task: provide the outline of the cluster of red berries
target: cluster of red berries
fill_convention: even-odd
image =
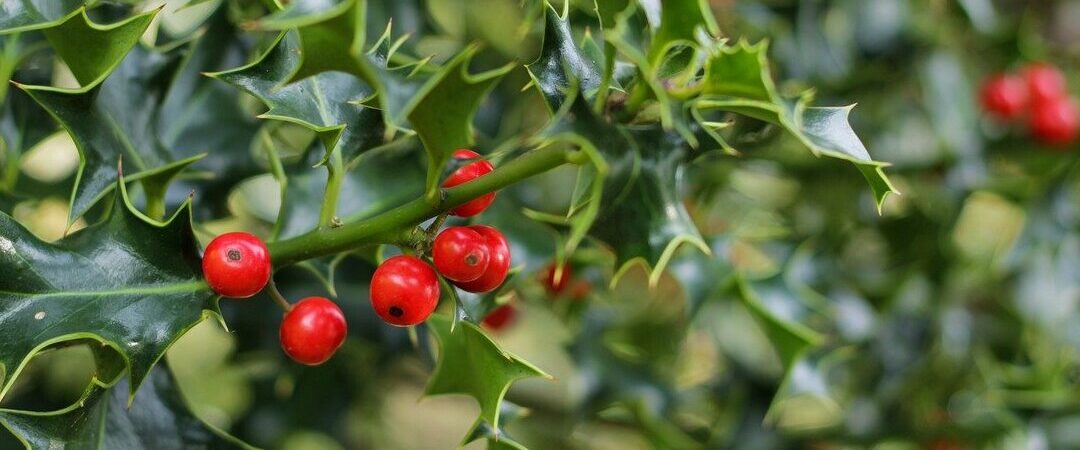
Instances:
[[[256,236],[241,232],[220,234],[206,247],[202,262],[203,274],[211,288],[221,296],[233,298],[248,298],[260,292],[269,282],[271,275],[271,263],[270,254],[264,242]],[[318,365],[329,359],[343,343],[348,333],[344,313],[336,304],[327,298],[314,296],[305,298],[290,306],[283,319],[279,329],[279,339],[286,354],[299,363],[310,365]]]
[[[431,245],[431,258],[434,268],[420,257],[405,255],[389,258],[376,269],[370,284],[370,298],[375,312],[387,323],[398,326],[410,326],[424,322],[436,308],[440,294],[438,274],[462,290],[476,293],[489,292],[500,286],[506,278],[511,262],[509,245],[502,233],[495,228],[483,225],[449,227],[438,234]],[[473,180],[494,170],[493,164],[485,160],[477,160],[457,169],[444,182],[443,187],[451,187]],[[493,203],[496,195],[492,192],[451,209],[450,214],[461,217],[470,217],[479,214]],[[473,160],[481,156],[469,150],[457,150],[452,157],[461,160]]]
[[[1063,146],[1073,143],[1080,132],[1080,109],[1075,98],[1069,96],[1065,77],[1059,69],[1047,63],[1034,63],[1027,66],[1018,74],[1003,73],[992,76],[984,83],[980,92],[980,100],[984,110],[998,119],[1009,121],[1024,121],[1033,136],[1039,141],[1048,145]]]
[[[501,232],[490,226],[475,225],[450,227],[440,233],[431,245],[432,260],[439,274],[458,287],[469,292],[488,292],[500,286],[506,278],[510,265],[509,245]],[[427,319],[436,307],[440,296],[438,275],[426,261],[414,256],[402,255],[387,259],[376,269],[370,284],[370,297],[374,311],[387,323],[399,326],[417,325]],[[262,240],[248,233],[234,232],[219,235],[206,247],[202,262],[203,274],[210,287],[223,297],[248,298],[263,290],[272,276],[270,252]],[[329,359],[343,343],[348,332],[343,312],[333,301],[323,297],[307,297],[288,307],[279,329],[280,342],[285,353],[300,364],[317,365]],[[478,160],[466,164],[452,173],[442,186],[453,187],[494,171],[493,165],[485,160]],[[476,216],[491,205],[496,196],[492,192],[456,207],[449,213],[462,217]],[[461,161],[477,159],[481,156],[469,150],[458,150],[453,156]]]

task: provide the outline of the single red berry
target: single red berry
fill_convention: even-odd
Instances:
[[[489,329],[495,332],[501,331],[514,322],[517,316],[518,312],[513,304],[508,303],[498,307],[493,310],[483,319],[482,324]]]
[[[262,240],[252,234],[241,232],[232,232],[219,235],[206,247],[202,261],[203,274],[211,288],[217,293],[225,297],[238,298],[248,298],[262,290],[268,282],[271,275],[271,264],[270,253]]]
[[[1032,133],[1036,139],[1048,145],[1063,146],[1074,142],[1080,130],[1080,110],[1074,100],[1069,98],[1063,98],[1056,100],[1043,102],[1034,105],[1029,120],[1029,125]]]
[[[1024,68],[1023,75],[1027,85],[1028,95],[1033,104],[1059,99],[1065,96],[1067,87],[1065,78],[1062,72],[1052,65],[1047,63],[1033,63]]]
[[[297,362],[306,365],[318,365],[328,360],[343,343],[347,335],[346,321],[342,310],[331,300],[321,297],[307,297],[294,304],[284,317],[279,330],[279,338],[284,352]]]
[[[434,264],[439,273],[451,281],[460,282],[472,281],[480,277],[488,266],[489,256],[485,238],[475,231],[467,227],[450,227],[440,233],[434,241],[432,249],[432,256]]]
[[[477,293],[492,291],[500,286],[506,278],[511,262],[511,258],[509,246],[503,234],[493,227],[482,225],[476,225],[468,227],[484,237],[488,249],[489,259],[488,267],[480,277],[472,281],[454,283],[465,291]]]
[[[557,263],[551,263],[546,267],[542,273],[542,279],[543,285],[548,294],[553,296],[561,294],[564,291],[572,277],[572,267],[568,264],[564,264],[561,271],[557,270]]]
[[[443,187],[452,187],[470,181],[493,171],[494,167],[491,163],[485,160],[480,160],[466,164],[454,171],[443,183]],[[449,212],[454,215],[461,217],[471,217],[481,213],[493,203],[496,195],[494,191],[458,206]],[[471,150],[459,149],[452,154],[455,159],[466,160],[478,158],[481,156]]]
[[[428,318],[437,306],[440,294],[439,283],[436,273],[428,264],[415,257],[402,255],[387,259],[376,270],[370,283],[370,297],[373,308],[380,317],[389,324],[397,326],[409,326],[421,323]]]
[[[1024,80],[1019,77],[1005,74],[1000,74],[990,78],[984,83],[980,92],[980,99],[983,109],[987,112],[1001,119],[1015,119],[1023,114],[1028,104],[1028,88]]]

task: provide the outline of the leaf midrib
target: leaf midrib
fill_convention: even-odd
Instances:
[[[164,294],[190,292],[195,292],[208,289],[208,285],[203,280],[195,280],[184,283],[177,283],[168,285],[139,288],[131,288],[91,291],[67,291],[38,293],[30,292],[26,293],[6,291],[0,291],[0,296],[23,297],[46,298],[87,297],[118,296],[140,294]]]

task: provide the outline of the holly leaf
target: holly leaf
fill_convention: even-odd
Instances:
[[[703,0],[647,0],[640,2],[653,30],[649,54],[649,58],[654,66],[662,59],[673,45],[694,43],[700,30],[711,36],[719,35],[719,30],[707,1]]]
[[[477,400],[481,409],[480,418],[497,428],[499,424],[499,409],[501,401],[512,383],[520,379],[534,377],[551,378],[546,373],[502,349],[495,343],[476,325],[469,322],[462,322],[456,327],[452,327],[453,318],[440,314],[433,314],[427,321],[428,327],[440,343],[439,360],[425,390],[425,395],[462,394],[470,396]]]
[[[339,15],[351,8],[354,2],[350,0],[296,0],[285,3],[284,8],[263,17],[248,25],[252,28],[268,30],[281,30],[291,28],[297,28],[319,22]]]
[[[180,50],[160,53],[137,45],[127,56],[122,63],[103,83],[74,90],[42,86],[18,85],[54,117],[69,134],[79,150],[81,161],[75,187],[72,192],[69,221],[79,217],[112,189],[117,179],[115,165],[122,157],[130,174],[126,178],[133,181],[189,163],[183,159],[187,152],[180,151],[174,152],[163,145],[157,132],[156,115],[180,60]]]
[[[768,337],[781,361],[786,371],[791,369],[797,360],[808,350],[822,343],[823,336],[802,324],[798,317],[790,317],[791,312],[799,308],[783,307],[789,302],[794,301],[794,294],[787,291],[779,280],[756,282],[748,281],[743,275],[736,275],[735,293]],[[760,292],[773,292],[763,298]]]
[[[683,168],[689,152],[689,144],[677,133],[664,131],[658,126],[633,131],[634,141],[639,145],[641,170],[635,176],[630,173],[613,173],[609,177],[629,177],[629,190],[625,195],[606,203],[589,233],[611,246],[615,252],[617,267],[624,271],[631,261],[638,260],[651,268],[650,283],[655,285],[677,249],[683,244],[691,244],[707,254],[711,251],[698,232],[683,203],[682,184]]]
[[[269,50],[253,63],[236,69],[208,75],[233,85],[259,98],[270,109],[258,117],[295,123],[317,132],[326,149],[324,161],[335,151],[340,151],[343,158],[350,159],[358,154],[383,142],[384,130],[380,111],[357,104],[375,93],[367,84],[351,75],[339,72],[323,72],[296,82],[285,84],[300,65],[303,51],[297,32],[287,32],[280,35]]]
[[[575,94],[541,134],[544,139],[566,142],[578,146],[589,155],[592,164],[582,172],[583,181],[579,181],[579,197],[575,202],[568,249],[573,250],[583,231],[605,243],[614,251],[616,258],[616,281],[632,262],[641,262],[651,269],[650,282],[655,285],[676,250],[683,244],[690,243],[708,254],[709,250],[683,206],[681,180],[684,163],[689,159],[689,144],[680,134],[663,130],[659,124],[630,126],[608,124],[593,113],[582,96]]]
[[[10,33],[47,27],[63,20],[85,4],[87,0],[7,0],[0,12],[0,33]]]
[[[205,29],[190,46],[161,104],[157,119],[157,133],[163,145],[179,158],[206,152],[206,157],[198,164],[198,168],[212,173],[216,176],[212,183],[229,186],[251,174],[264,170],[252,161],[251,153],[245,150],[250,148],[261,124],[241,106],[241,92],[204,75],[204,73],[233,67],[241,63],[248,46],[241,33],[229,23],[227,15],[222,11],[211,18]]]
[[[587,99],[594,97],[603,80],[602,66],[594,50],[592,58],[574,42],[567,16],[569,3],[564,3],[564,9],[561,15],[546,1],[543,43],[537,60],[525,66],[534,83],[544,96],[548,105],[553,111],[557,111],[566,99],[568,90],[576,83]]]
[[[253,448],[203,421],[192,414],[168,368],[158,366],[130,405],[126,393],[130,389],[126,378],[111,390],[101,384],[92,384],[78,402],[63,410],[45,413],[7,410],[0,410],[0,422],[6,427],[29,449],[133,449],[176,450],[197,448],[206,449],[246,449]]]
[[[447,161],[456,149],[471,147],[474,143],[472,128],[473,118],[482,101],[495,85],[514,66],[508,65],[478,74],[470,73],[468,67],[478,47],[472,46],[462,51],[431,79],[417,95],[417,101],[408,116],[409,121],[423,143],[428,155],[427,191],[429,198],[433,198],[439,188],[439,178]]]
[[[110,216],[104,221],[72,234],[53,244],[41,241],[6,214],[0,214],[0,268],[8,275],[0,279],[0,326],[10,334],[0,345],[0,359],[5,375],[0,398],[9,391],[16,378],[34,355],[51,346],[75,340],[93,339],[119,352],[129,368],[132,395],[172,342],[200,321],[217,314],[217,298],[202,278],[198,248],[191,226],[190,204],[185,203],[165,224],[148,220],[133,207],[122,184]]]
[[[717,44],[705,64],[705,74],[699,85],[700,97],[691,102],[691,108],[701,110],[721,110],[734,112],[779,125],[806,146],[816,156],[825,156],[845,160],[855,164],[868,182],[874,194],[879,211],[888,193],[897,192],[883,170],[889,164],[873,160],[861,141],[851,128],[847,118],[852,107],[809,107],[810,95],[805,95],[793,101],[782,98],[777,91],[766,59],[767,47],[765,41],[753,46],[744,41],[734,45]]]
[[[62,58],[81,85],[88,86],[97,84],[124,60],[126,55],[136,44],[159,10],[149,11],[112,24],[102,25],[91,22],[84,7],[72,13],[54,20],[44,20],[68,6],[65,1],[46,8],[47,13],[26,0],[16,0],[14,10],[9,10],[7,2],[0,12],[0,34],[33,29],[40,29],[57,55]]]
[[[498,428],[487,422],[482,418],[478,418],[459,446],[463,447],[468,444],[482,439],[486,441],[488,450],[528,450],[525,446],[508,435],[503,428]],[[503,402],[500,406],[500,417],[505,424],[516,420],[528,414],[529,410],[509,402]]]

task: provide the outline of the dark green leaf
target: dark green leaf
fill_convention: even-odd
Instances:
[[[279,36],[270,50],[252,64],[232,70],[209,75],[234,85],[256,96],[270,108],[259,117],[296,123],[317,132],[325,145],[327,159],[333,151],[340,151],[344,159],[349,159],[366,150],[382,143],[384,131],[380,111],[357,104],[374,94],[371,88],[354,76],[338,72],[324,72],[293,83],[285,84],[301,63],[300,38],[296,32],[286,32]]]
[[[567,18],[559,14],[549,2],[546,8],[543,44],[538,59],[526,66],[533,81],[544,96],[550,108],[554,111],[558,110],[566,99],[568,91],[576,84],[587,98],[593,98],[602,81],[603,75],[600,62],[596,58],[595,48],[593,57],[589,57],[574,41]]]
[[[12,383],[34,354],[52,345],[74,340],[93,339],[116,350],[127,362],[132,382],[132,394],[170,344],[192,326],[217,313],[216,297],[202,279],[198,250],[191,227],[190,207],[186,204],[165,223],[151,223],[131,206],[122,188],[108,220],[75,233],[54,244],[42,242],[4,213],[0,215],[0,266],[7,275],[0,280],[0,327],[11,332],[0,346],[0,359],[6,375],[0,397],[10,389]]]
[[[64,410],[46,413],[0,410],[0,422],[17,436],[29,450],[48,449],[80,450],[105,449],[155,450],[220,449],[247,449],[251,447],[200,420],[191,413],[168,368],[159,366],[148,377],[149,382],[140,389],[133,402],[128,402],[128,383],[126,379],[111,389],[97,384],[90,386],[79,402]]]
[[[120,158],[124,159],[129,181],[133,181],[156,172],[170,170],[174,164],[188,164],[169,149],[165,148],[156,132],[156,114],[179,59],[179,52],[159,53],[138,45],[127,56],[124,61],[103,83],[76,90],[68,90],[44,86],[20,86],[55,118],[69,133],[79,150],[82,161],[76,187],[72,193],[70,219],[78,218],[112,189],[117,179],[116,165]]]

